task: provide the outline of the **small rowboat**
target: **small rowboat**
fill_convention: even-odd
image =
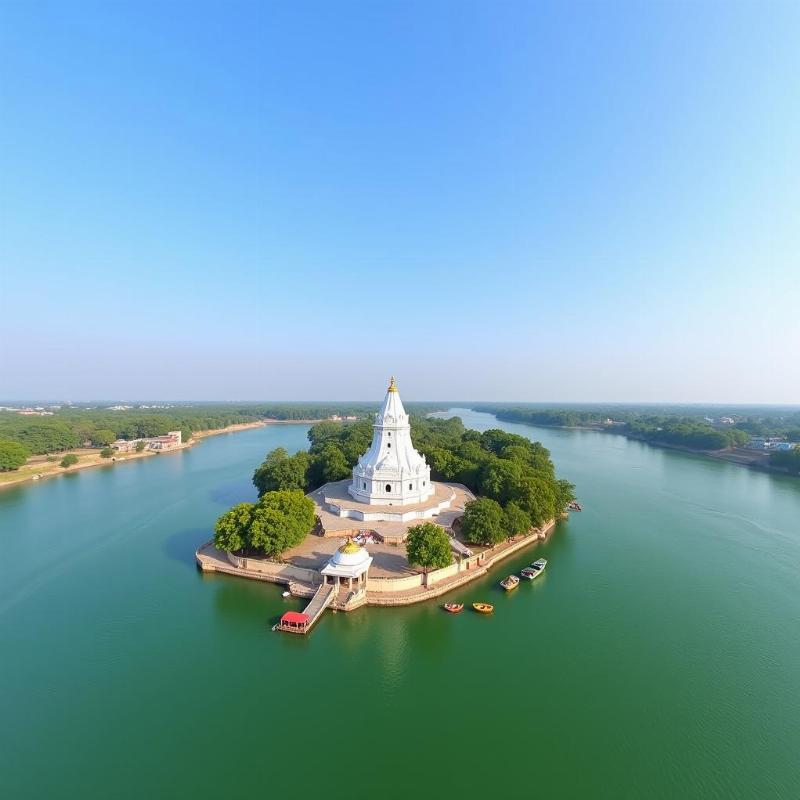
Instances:
[[[510,575],[502,581],[500,581],[500,585],[507,591],[511,591],[516,588],[519,584],[519,578],[515,575]]]
[[[493,611],[493,605],[487,603],[477,602],[472,604],[474,610],[479,613],[486,614],[491,614]]]
[[[580,504],[576,501],[573,501],[568,504],[568,510],[579,512],[581,512],[582,508]]]
[[[445,603],[443,606],[444,609],[450,613],[458,613],[462,612],[465,605],[457,603]]]

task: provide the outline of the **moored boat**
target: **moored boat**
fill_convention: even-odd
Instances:
[[[526,567],[521,570],[521,577],[526,580],[532,580],[540,574],[540,570],[536,570],[531,567]]]
[[[573,501],[568,504],[568,510],[580,512],[582,509],[581,505],[576,501]]]
[[[504,580],[500,581],[500,585],[507,591],[510,591],[516,588],[519,584],[520,579],[515,575],[508,575]]]
[[[493,611],[493,605],[487,603],[477,602],[472,604],[473,609],[478,613],[487,614],[491,614]]]
[[[450,613],[460,613],[463,609],[465,605],[458,603],[445,603],[443,606],[444,609]]]

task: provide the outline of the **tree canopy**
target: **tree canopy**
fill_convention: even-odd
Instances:
[[[214,544],[220,549],[230,551],[241,551],[274,557],[299,544],[313,528],[316,522],[314,503],[300,491],[292,490],[267,491],[256,503],[239,503],[219,517],[215,526]]]
[[[4,471],[15,470],[25,464],[30,454],[27,448],[17,442],[6,440],[0,440],[0,471]]]
[[[79,459],[77,455],[72,453],[68,453],[62,458],[60,462],[60,466],[65,469],[70,467],[77,463]]]
[[[504,519],[503,510],[497,501],[487,498],[479,498],[466,504],[464,514],[461,519],[463,537],[468,541],[473,543],[491,546],[497,544],[508,537],[504,527]]]
[[[114,431],[110,429],[99,429],[92,432],[89,438],[94,446],[104,447],[109,445],[115,441],[117,437]]]
[[[426,570],[446,567],[452,563],[452,551],[449,538],[442,527],[432,522],[426,522],[408,528],[406,543],[406,552],[409,563],[417,565]]]

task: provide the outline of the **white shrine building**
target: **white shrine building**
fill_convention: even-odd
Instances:
[[[321,509],[321,518],[326,529],[332,531],[340,528],[331,524],[331,516],[362,521],[405,522],[436,516],[450,507],[457,495],[453,486],[430,481],[430,468],[425,459],[413,446],[409,417],[403,406],[395,380],[392,377],[382,405],[374,420],[372,441],[369,448],[359,459],[352,472],[352,479],[327,484],[310,495]],[[390,538],[402,541],[405,535],[404,528],[390,532],[382,529],[381,534],[387,542]]]
[[[403,406],[395,380],[392,376],[382,407],[375,417],[371,447],[359,460],[353,470],[353,479],[348,491],[355,500],[371,505],[394,505],[402,506],[422,503],[435,493],[430,478],[430,468],[424,458],[413,448],[409,418]]]

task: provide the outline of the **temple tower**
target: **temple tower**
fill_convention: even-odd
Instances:
[[[423,502],[434,493],[430,478],[430,468],[423,457],[413,447],[408,416],[403,407],[395,381],[392,377],[382,406],[375,418],[373,438],[370,448],[359,460],[353,471],[353,480],[347,491],[355,500],[372,505],[410,505]]]

